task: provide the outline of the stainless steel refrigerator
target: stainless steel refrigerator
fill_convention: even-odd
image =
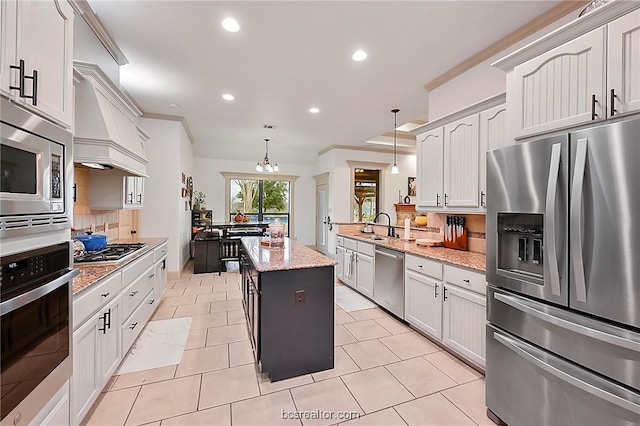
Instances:
[[[487,280],[489,284],[487,295],[486,403],[490,413],[510,425],[640,425],[640,119],[632,119],[520,144],[489,152],[487,156]]]

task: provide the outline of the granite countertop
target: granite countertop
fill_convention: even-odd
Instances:
[[[340,233],[337,235],[359,240],[380,246],[385,247],[428,258],[452,264],[456,266],[460,266],[480,271],[484,273],[486,269],[486,263],[485,254],[473,252],[456,250],[443,247],[430,247],[418,246],[414,241],[408,242],[398,238],[386,238],[382,240],[372,240],[370,235],[346,233]]]
[[[73,294],[75,295],[85,290],[98,281],[110,274],[122,268],[157,247],[164,242],[168,240],[167,238],[133,238],[129,239],[122,239],[110,241],[109,244],[126,243],[146,243],[147,246],[137,251],[129,258],[125,261],[120,263],[110,262],[112,263],[94,263],[74,264],[74,268],[79,270],[80,274],[74,279],[73,286]]]
[[[260,241],[263,237],[243,237],[241,240],[246,251],[251,259],[254,266],[258,272],[279,271],[297,269],[303,269],[330,266],[337,265],[336,261],[300,243],[285,238],[285,244],[284,248],[272,248],[261,246]]]

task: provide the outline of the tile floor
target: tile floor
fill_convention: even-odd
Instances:
[[[273,383],[256,369],[242,308],[239,273],[195,274],[187,272],[177,281],[170,282],[165,298],[151,320],[191,316],[192,322],[181,364],[112,377],[83,423],[87,425],[208,425],[275,425],[279,424],[328,425],[494,425],[485,415],[483,376],[378,308],[346,313],[336,305],[335,369]]]

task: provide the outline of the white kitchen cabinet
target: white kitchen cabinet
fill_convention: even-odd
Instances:
[[[477,207],[479,195],[478,190],[479,142],[479,114],[472,115],[455,121],[444,126],[444,197],[443,202],[445,207]]]
[[[338,246],[337,248],[336,246],[336,254],[335,259],[337,263],[335,267],[335,272],[336,276],[339,280],[343,280],[344,278],[343,272],[344,270],[344,261],[345,263],[344,255],[344,251],[345,251],[343,247]]]
[[[121,361],[120,352],[120,328],[119,323],[120,295],[100,310],[76,330],[73,334],[73,352],[72,399],[72,424],[79,424],[90,409],[105,385]]]
[[[374,258],[372,256],[359,252],[356,255],[356,289],[364,295],[372,299],[373,298],[374,276]]]
[[[485,337],[486,321],[485,296],[445,283],[443,291],[443,309],[442,342],[449,347],[464,357],[483,367],[485,366]]]
[[[506,104],[501,104],[480,113],[479,118],[479,151],[480,155],[479,162],[479,194],[480,200],[479,204],[481,208],[486,208],[486,152],[513,144],[513,140],[509,139],[507,135],[506,118],[507,115]]]
[[[609,97],[608,112],[609,117],[620,114],[640,111],[640,9],[634,11],[611,22],[607,26],[607,88]]]
[[[356,277],[357,273],[356,268],[356,260],[357,254],[356,250],[344,248],[343,277],[342,281],[347,285],[353,288],[357,287],[356,286]]]
[[[154,269],[155,273],[154,280],[154,298],[156,301],[156,308],[160,302],[165,293],[167,286],[167,261],[168,243],[165,242],[155,249],[154,250],[154,260],[155,264]]]
[[[2,53],[0,59],[0,90],[23,107],[54,121],[65,127],[71,127],[73,98],[73,26],[74,12],[70,4],[65,0],[29,1],[3,0],[0,8],[0,19],[2,26]],[[9,86],[17,87],[22,89],[13,89]]]
[[[126,176],[122,171],[114,170],[89,170],[90,182],[90,199],[89,201],[91,209],[102,210],[139,209],[143,207],[144,197],[144,178],[135,176]]]
[[[405,320],[422,331],[439,340],[442,338],[442,306],[440,293],[442,289],[442,283],[428,276],[410,271],[405,271]]]
[[[439,127],[416,136],[417,146],[417,186],[416,193],[417,197],[416,204],[416,209],[439,207],[443,205],[443,177],[444,155],[444,129]]]

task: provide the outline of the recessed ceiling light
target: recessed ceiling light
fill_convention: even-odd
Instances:
[[[239,24],[238,23],[235,19],[231,18],[227,18],[222,21],[222,25],[224,29],[230,32],[238,32],[240,28]]]
[[[178,108],[180,105],[176,103],[170,103],[169,106],[173,108]]]
[[[309,109],[309,112],[312,113],[318,113],[320,111],[319,108],[315,107],[313,107]]]
[[[222,98],[228,101],[231,101],[235,99],[233,95],[229,94],[224,94],[223,93]]]
[[[361,50],[357,50],[352,56],[352,58],[356,61],[361,61],[367,58],[367,54],[365,51]]]

